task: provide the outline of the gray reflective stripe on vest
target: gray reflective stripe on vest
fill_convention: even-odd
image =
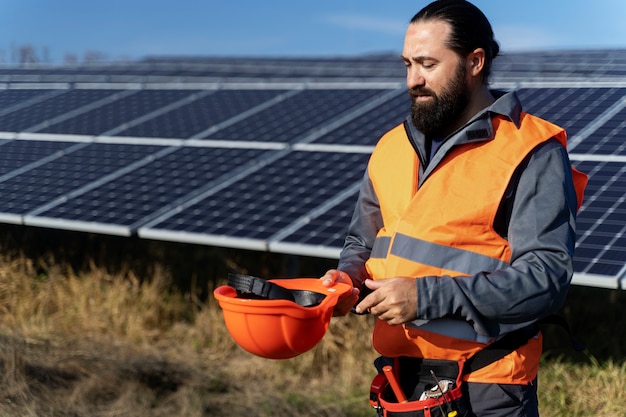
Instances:
[[[430,332],[458,339],[460,339],[482,343],[490,343],[496,339],[478,334],[469,323],[463,321],[443,318],[444,319],[426,320],[417,320],[405,324],[406,327],[411,327]]]
[[[471,275],[483,271],[490,272],[507,267],[509,263],[480,254],[461,249],[438,244],[422,240],[401,234],[396,234],[391,250],[391,254],[415,262],[434,267],[455,271],[464,274]]]
[[[376,237],[370,255],[371,258],[386,258],[389,248],[391,241],[391,237],[387,236]]]

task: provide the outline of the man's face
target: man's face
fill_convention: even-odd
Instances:
[[[402,57],[407,67],[407,84],[412,102],[411,106],[412,120],[416,127],[426,135],[435,135],[444,136],[454,131],[470,101],[465,63],[457,54],[446,46],[446,41],[450,33],[450,25],[443,21],[436,20],[416,23],[410,25],[407,31]]]

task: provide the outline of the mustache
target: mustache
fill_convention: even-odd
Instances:
[[[416,88],[410,89],[408,91],[410,97],[413,99],[417,98],[419,96],[431,96],[436,97],[436,94],[431,89],[424,87],[420,87]]]

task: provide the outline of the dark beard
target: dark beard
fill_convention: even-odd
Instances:
[[[419,88],[408,90],[412,100],[411,107],[411,115],[414,126],[426,136],[430,137],[435,136],[443,136],[443,132],[453,126],[458,121],[469,102],[469,94],[468,94],[465,69],[462,61],[457,67],[453,78],[439,96],[431,90],[427,88]],[[422,95],[426,94],[432,97],[431,101],[427,103],[420,103],[415,100],[418,93]]]

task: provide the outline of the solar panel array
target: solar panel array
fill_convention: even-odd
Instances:
[[[143,238],[337,259],[369,155],[380,135],[404,120],[409,110],[402,62],[394,55],[314,58],[151,58],[137,62],[74,66],[0,67],[0,222]],[[575,165],[590,176],[585,202],[579,214],[574,283],[609,288],[626,288],[626,50],[506,53],[495,62],[492,83],[496,89],[517,90],[526,110],[566,127],[570,140],[570,156]]]

